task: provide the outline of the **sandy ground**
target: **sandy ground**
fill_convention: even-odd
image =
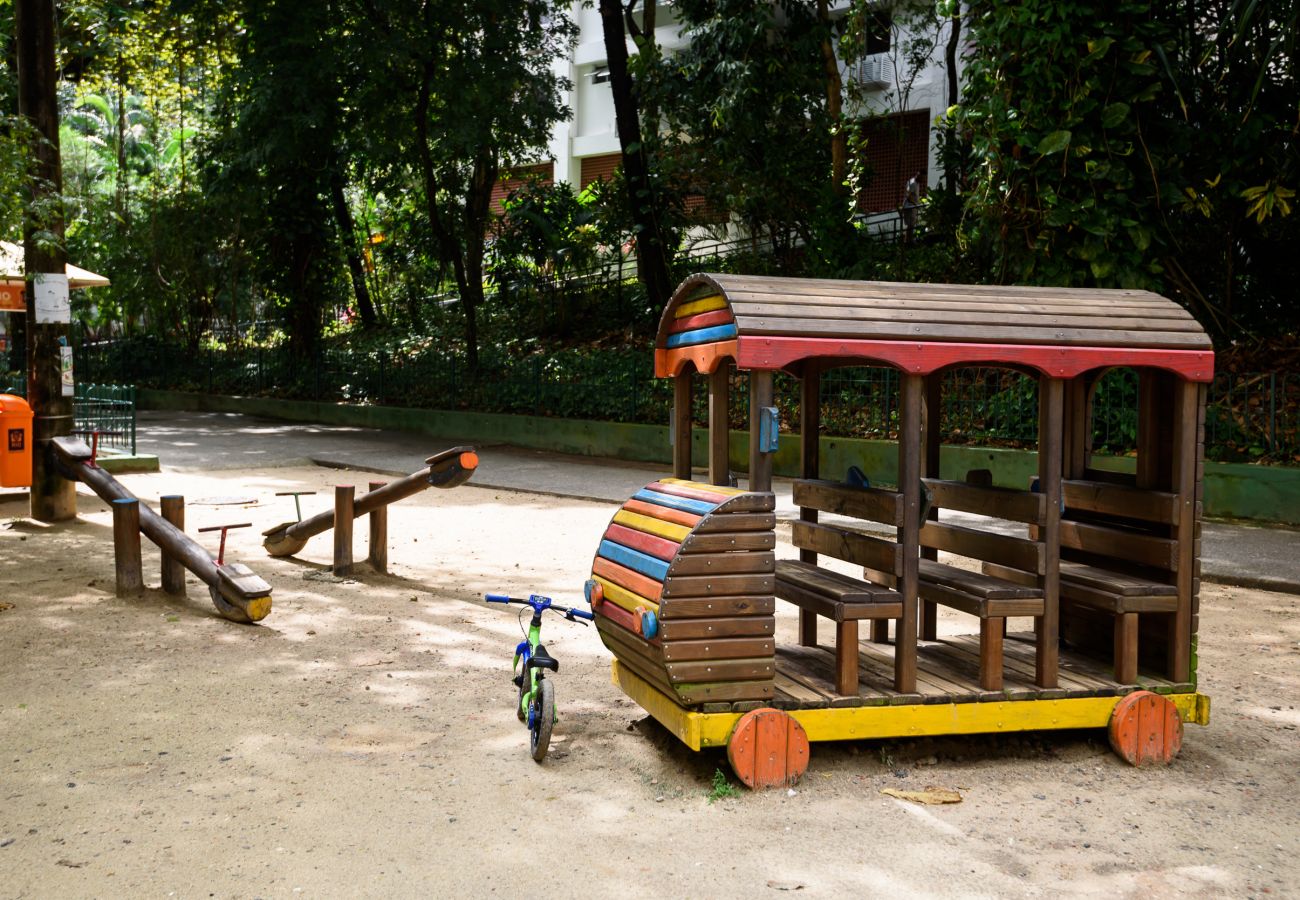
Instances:
[[[1100,732],[815,745],[810,772],[794,790],[708,800],[714,772],[728,769],[723,752],[691,753],[610,685],[607,655],[593,629],[550,620],[544,639],[562,665],[556,683],[561,713],[550,757],[536,765],[514,715],[509,656],[519,634],[514,612],[480,602],[483,591],[540,592],[575,601],[612,505],[470,487],[427,492],[391,508],[391,576],[374,575],[360,563],[354,581],[329,577],[330,537],[314,538],[300,558],[272,560],[260,550],[260,531],[291,517],[292,503],[275,490],[316,489],[308,510],[325,509],[333,483],[367,483],[367,475],[311,467],[262,471],[124,476],[123,481],[146,501],[168,492],[186,495],[188,527],[252,520],[254,528],[232,532],[227,553],[274,584],[274,612],[259,626],[238,626],[215,616],[204,586],[191,577],[188,600],[157,591],[157,550],[145,542],[148,593],[130,601],[114,597],[110,515],[94,495],[81,496],[79,521],[48,527],[26,520],[25,494],[0,493],[0,608],[0,673],[0,897],[405,897],[506,895],[723,897],[798,892],[806,896],[1294,896],[1300,894],[1300,602],[1293,596],[1211,586],[1202,597],[1201,686],[1214,699],[1212,725],[1187,729],[1182,756],[1169,769],[1131,769],[1112,754]],[[960,790],[961,804],[924,808],[880,794],[883,788]],[[795,614],[782,609],[778,634],[792,641]],[[365,558],[365,528],[358,528],[357,559]]]

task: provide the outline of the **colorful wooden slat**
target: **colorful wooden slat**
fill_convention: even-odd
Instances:
[[[665,347],[671,349],[682,346],[716,342],[728,340],[737,337],[737,326],[733,324],[725,324],[668,335],[665,341]]]
[[[717,504],[659,492],[647,489],[642,489],[635,494],[634,498],[643,501],[700,515],[706,514],[715,509]]]
[[[708,296],[681,304],[674,312],[674,318],[680,319],[701,313],[728,308],[726,301],[720,294],[713,294]]]
[[[690,533],[691,528],[655,517],[634,512],[624,509],[615,515],[613,521],[631,528],[680,542]]]
[[[704,374],[712,374],[724,360],[736,361],[738,353],[738,340],[734,340],[705,344],[698,344],[668,349],[659,347],[655,349],[655,373],[657,377],[671,377],[680,373],[687,363],[691,363],[697,372]]]
[[[701,520],[700,516],[641,501],[631,499],[624,503],[624,511],[630,512],[660,520],[685,527],[688,531],[698,525]]]
[[[662,582],[668,571],[670,565],[659,559],[610,541],[601,541],[598,550],[598,555],[642,574],[657,582]]]
[[[603,557],[597,556],[593,563],[593,573],[632,592],[658,602],[662,591],[662,582],[635,571]]]
[[[738,495],[728,494],[713,486],[702,486],[689,482],[668,479],[664,479],[647,486],[646,490],[697,500],[711,505],[711,511],[724,502]]]
[[[607,604],[602,606],[599,615],[620,627],[631,634],[644,639],[640,633],[639,617],[635,614],[626,610],[615,604]],[[657,637],[646,642],[656,647],[661,646],[661,640]]]
[[[726,309],[721,309],[674,320],[668,327],[668,333],[673,334],[711,326],[730,323],[734,321],[730,311]]]
[[[612,523],[605,532],[604,538],[666,561],[671,561],[681,549],[682,544],[621,525]]]
[[[662,478],[647,487],[662,490],[664,485],[673,485],[691,488],[695,490],[703,491],[727,499],[738,497],[750,493],[745,489],[735,487],[712,484],[706,484],[685,479],[674,477],[670,478]],[[660,488],[654,488],[657,484]]]
[[[594,575],[593,579],[602,586],[606,603],[612,602],[630,612],[635,612],[640,607],[658,614],[659,604],[652,600],[627,589],[601,576]]]

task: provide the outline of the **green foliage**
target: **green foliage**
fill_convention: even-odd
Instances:
[[[952,127],[971,148],[963,229],[958,234],[996,281],[1147,288],[1179,297],[1221,340],[1245,330],[1295,328],[1300,322],[1293,299],[1300,266],[1285,248],[1300,245],[1300,218],[1292,214],[1292,200],[1300,178],[1296,123],[1296,38],[1299,3],[1293,0],[1270,4],[1219,2],[1084,4],[1048,0],[975,7],[970,22],[973,43],[961,107],[950,116]]]
[[[740,796],[740,791],[728,781],[726,774],[720,769],[716,769],[712,779],[710,790],[706,796],[707,803],[711,804],[721,799],[734,798]]]

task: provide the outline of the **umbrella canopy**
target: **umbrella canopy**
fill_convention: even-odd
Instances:
[[[8,241],[0,241],[0,284],[21,284],[24,280],[24,251],[22,246]],[[70,264],[65,267],[70,289],[77,289],[110,285],[110,279]]]

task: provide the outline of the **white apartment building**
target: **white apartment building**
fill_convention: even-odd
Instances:
[[[850,116],[884,115],[868,125],[867,160],[875,176],[859,196],[859,208],[866,214],[894,211],[900,207],[908,178],[919,172],[922,186],[933,184],[938,171],[933,122],[948,107],[944,52],[951,25],[945,22],[923,32],[912,31],[881,9],[880,24],[858,58],[841,62],[841,74],[846,87],[845,113]],[[539,164],[533,171],[555,181],[566,181],[580,190],[596,178],[608,177],[621,163],[600,13],[596,7],[573,3],[571,14],[579,26],[579,38],[570,58],[556,63],[556,71],[574,84],[565,98],[571,112],[570,119],[555,126],[547,151],[551,162]],[[667,53],[686,44],[670,1],[657,4],[655,38]],[[929,50],[926,63],[913,71],[906,63],[906,47],[918,39]],[[833,15],[846,13],[847,3],[832,4]],[[502,196],[519,182],[506,182],[500,190]],[[637,52],[629,38],[629,54]],[[861,90],[849,91],[850,84],[858,85]],[[854,93],[861,98],[856,102],[849,98]]]

